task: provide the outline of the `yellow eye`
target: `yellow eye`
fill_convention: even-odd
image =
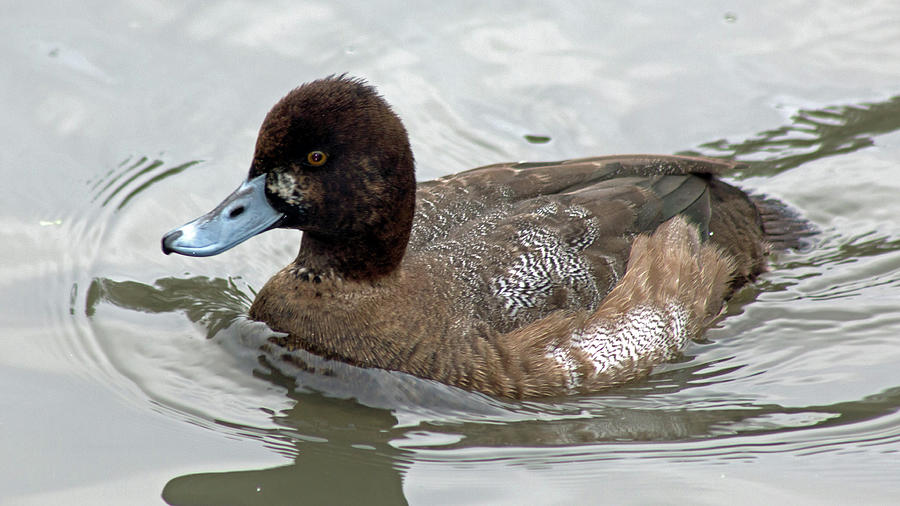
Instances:
[[[313,166],[320,166],[325,163],[327,159],[327,155],[323,151],[315,150],[308,153],[307,158],[308,163]]]

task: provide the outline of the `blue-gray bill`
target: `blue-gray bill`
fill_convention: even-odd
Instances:
[[[191,256],[211,256],[221,253],[254,236],[276,226],[285,216],[273,208],[268,202],[265,195],[265,175],[260,175],[251,180],[246,181],[212,211],[192,221],[165,234],[162,240],[162,249],[165,254],[174,253]]]

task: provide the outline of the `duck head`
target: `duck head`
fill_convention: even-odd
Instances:
[[[169,232],[162,239],[162,252],[196,256],[211,256],[227,250],[253,236],[273,228],[294,228],[304,232],[296,262],[311,271],[338,275],[344,278],[376,278],[395,271],[403,256],[411,229],[415,205],[414,162],[406,131],[398,117],[372,87],[357,79],[340,76],[307,83],[292,91],[277,103],[267,115],[261,127],[248,176],[240,187],[209,213]]]

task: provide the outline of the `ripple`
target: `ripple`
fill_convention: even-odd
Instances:
[[[101,177],[90,183],[94,194],[92,202],[102,198],[101,206],[105,207],[114,201],[118,195],[132,187],[118,202],[115,210],[121,210],[130,201],[142,192],[165,179],[176,175],[201,162],[197,160],[186,162],[167,169],[163,161],[142,156],[134,159],[128,158],[122,161],[116,169],[111,170]]]
[[[893,345],[881,329],[895,328],[898,320],[891,303],[871,304],[866,300],[898,286],[900,240],[873,229],[824,228],[813,247],[784,254],[760,283],[739,292],[728,308],[728,317],[701,342],[688,348],[682,357],[642,380],[591,396],[518,402],[499,400],[396,372],[360,368],[300,351],[288,354],[268,343],[276,333],[244,316],[256,292],[248,279],[184,273],[176,277],[92,274],[108,268],[98,244],[108,240],[109,232],[153,203],[149,193],[155,184],[197,165],[196,161],[168,165],[157,159],[137,155],[90,183],[91,209],[72,225],[90,264],[81,267],[66,293],[69,314],[87,342],[81,344],[123,393],[168,416],[237,438],[250,439],[295,462],[290,472],[308,472],[309,454],[328,451],[331,459],[372,461],[384,458],[396,465],[496,463],[523,466],[608,462],[633,465],[635,460],[650,459],[673,463],[755,461],[766,455],[810,455],[896,451],[900,440],[897,430],[900,393],[888,375],[863,383],[854,380],[861,369],[887,371],[892,361],[890,350],[866,364],[841,359],[846,350],[841,334],[858,333],[868,350]],[[807,160],[849,153],[871,144],[873,136],[900,126],[889,115],[900,101],[892,99],[883,103],[800,111],[789,126],[764,132],[742,143],[712,142],[700,148],[762,161],[740,176],[772,177]],[[238,252],[219,261],[218,272],[268,268],[242,265],[256,257]],[[173,480],[203,480],[215,477],[197,475]],[[270,470],[266,480],[282,471]]]

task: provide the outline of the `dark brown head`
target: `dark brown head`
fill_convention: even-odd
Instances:
[[[261,230],[255,230],[238,242],[267,229],[277,227],[304,230],[299,261],[314,270],[331,271],[346,278],[377,278],[394,270],[402,259],[411,228],[415,204],[414,162],[406,131],[400,120],[374,88],[357,79],[339,76],[307,83],[290,92],[273,107],[261,126],[247,182],[216,209],[217,217],[206,216],[192,222],[230,219],[241,220],[243,215],[251,213],[252,198],[248,197],[234,205],[230,201],[243,190],[247,196],[259,192],[278,219]],[[162,249],[186,254],[216,254],[209,247],[200,253],[196,246],[180,244],[184,235],[195,237],[197,233],[186,226],[166,234]],[[269,216],[260,223],[272,221]]]

